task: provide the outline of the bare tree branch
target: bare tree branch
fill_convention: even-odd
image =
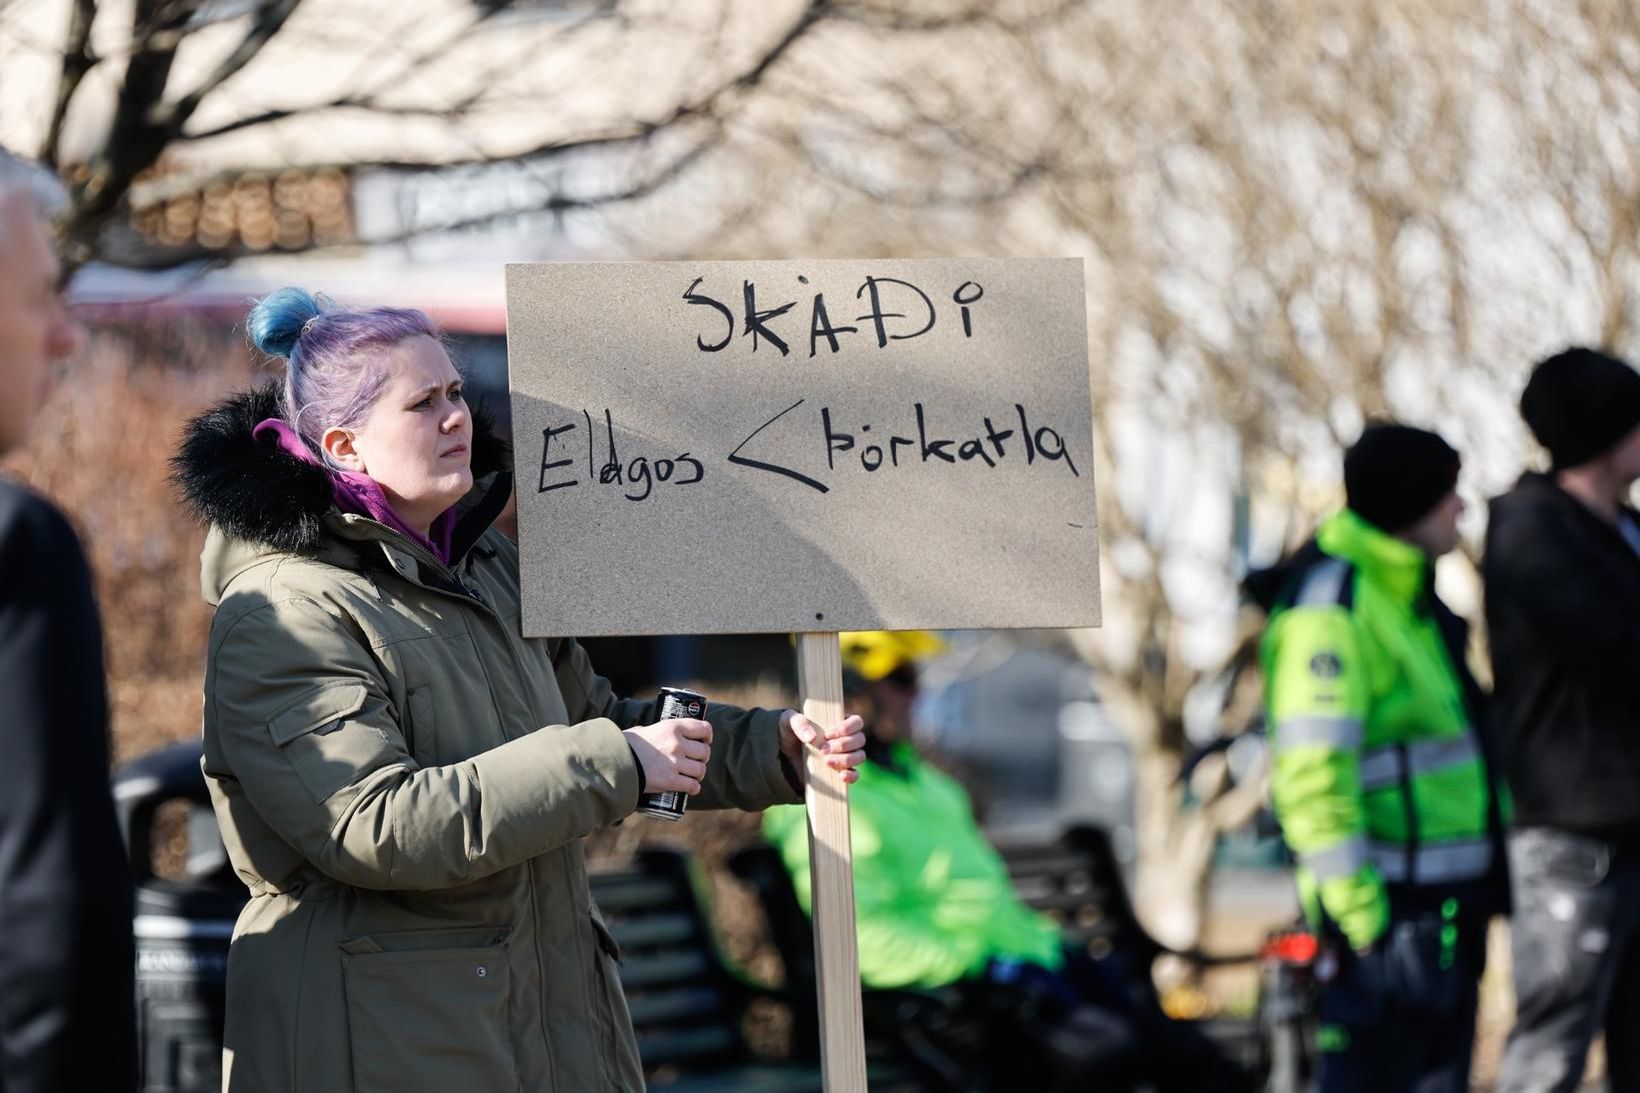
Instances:
[[[496,156],[375,163],[388,169],[446,168],[517,159],[537,159],[570,150],[607,148],[642,141],[682,121],[713,113],[731,94],[755,86],[769,69],[827,15],[831,0],[812,0],[785,33],[747,69],[693,99],[677,104],[669,113],[652,120],[634,122],[602,131],[562,137]],[[299,107],[271,110],[222,124],[203,131],[179,134],[179,140],[195,142],[294,117],[339,110],[366,110],[392,116],[446,118],[454,122],[479,103],[477,91],[456,102],[433,108],[383,106],[377,97],[392,84],[385,78],[380,86]],[[475,20],[435,50],[424,51],[424,61],[449,48],[482,20]]]
[[[284,25],[298,0],[276,0],[259,6],[256,19],[239,46],[193,91],[167,106],[162,96],[187,8],[139,0],[132,20],[140,42],[128,66],[108,148],[89,168],[87,181],[78,189],[66,232],[71,266],[96,252],[98,235],[127,202],[134,179],[174,143],[222,135],[315,110],[372,109],[372,95],[357,100],[345,96],[316,106],[268,112],[215,127],[205,133],[185,134],[186,123],[200,105],[257,56]],[[756,87],[767,72],[831,12],[831,0],[810,0],[779,36],[743,70],[701,94],[678,103],[659,117],[611,127],[604,131],[554,137],[501,154],[299,164],[309,169],[368,167],[404,171],[459,168],[506,162],[543,163],[559,157],[644,149],[661,133],[699,122],[718,135],[699,142],[640,183],[586,198],[559,193],[537,210],[509,210],[496,217],[536,211],[559,212],[600,203],[627,201],[651,194],[696,159],[721,133],[718,118],[741,94]],[[449,103],[429,114],[457,120],[480,105],[476,88],[472,96]],[[494,12],[487,9],[454,36],[460,38]],[[421,110],[390,107],[383,113],[420,116]],[[160,196],[166,188],[158,186],[150,198]],[[180,185],[198,187],[202,179]]]
[[[301,0],[271,0],[258,5],[251,27],[233,51],[195,88],[168,106],[156,108],[150,121],[163,130],[167,141],[174,140],[203,100],[247,65],[285,24]]]
[[[90,35],[96,12],[96,0],[73,0],[56,96],[48,129],[40,150],[40,161],[55,170],[59,165],[59,143],[70,103],[87,73],[95,66],[97,60],[90,48]]]
[[[178,133],[176,139],[185,142],[202,141],[229,133],[294,117],[314,115],[333,110],[365,109],[386,114],[442,116],[460,112],[460,106],[445,105],[438,108],[396,109],[380,104],[378,97],[398,84],[406,75],[448,53],[505,7],[500,4],[485,4],[471,20],[444,38],[402,58],[401,63],[385,72],[367,86],[323,102],[296,107],[267,110],[199,131]],[[367,68],[376,55],[367,55],[357,64],[355,72]]]
[[[367,240],[376,244],[399,244],[432,231],[459,231],[488,226],[507,220],[542,214],[559,214],[605,207],[634,201],[654,195],[684,174],[712,149],[721,131],[714,129],[711,134],[696,141],[694,146],[640,180],[625,186],[580,196],[559,192],[537,205],[482,214],[436,225],[418,225],[389,237]]]
[[[957,11],[939,11],[928,14],[917,14],[912,8],[903,6],[893,11],[872,3],[853,2],[839,9],[839,14],[852,21],[881,31],[910,34],[935,33],[968,26],[990,25],[1009,30],[1058,24],[1069,12],[1087,7],[1088,0],[1059,0],[1051,7],[1018,20],[1010,20],[998,14],[992,0],[971,0]]]

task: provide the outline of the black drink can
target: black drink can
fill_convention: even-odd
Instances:
[[[662,688],[659,692],[659,720],[682,718],[702,720],[706,717],[707,699],[702,695],[679,688]],[[674,822],[682,819],[687,807],[688,795],[681,791],[667,791],[641,795],[636,813]]]

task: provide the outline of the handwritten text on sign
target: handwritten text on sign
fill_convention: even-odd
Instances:
[[[528,634],[592,634],[1087,625],[1098,620],[1097,549],[1082,279],[1076,260],[935,260],[534,265],[508,267],[509,343]]]

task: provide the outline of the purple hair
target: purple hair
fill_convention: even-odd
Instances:
[[[381,352],[413,336],[441,337],[428,315],[418,310],[385,307],[353,310],[337,308],[326,299],[297,288],[283,288],[258,301],[247,319],[247,331],[252,344],[269,355],[287,358],[283,414],[288,425],[328,463],[320,439],[330,427],[356,428],[379,396],[388,378]]]

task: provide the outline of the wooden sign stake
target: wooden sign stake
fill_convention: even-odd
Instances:
[[[810,748],[807,753],[805,797],[809,831],[811,885],[823,1085],[826,1093],[863,1093],[867,1089],[860,980],[858,965],[848,803],[842,773],[827,766],[824,753]],[[829,728],[844,717],[840,643],[837,632],[810,632],[798,636],[798,679],[803,714],[823,728]]]

